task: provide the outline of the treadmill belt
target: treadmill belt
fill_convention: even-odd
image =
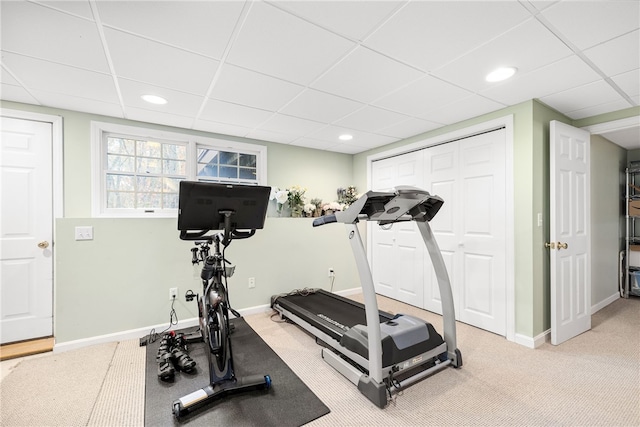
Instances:
[[[366,325],[366,313],[364,305],[349,299],[319,289],[317,292],[305,295],[289,295],[277,298],[276,303],[329,335],[334,339],[339,341],[344,333],[350,328],[357,324]],[[385,322],[393,318],[392,314],[380,311],[379,319],[381,323]]]

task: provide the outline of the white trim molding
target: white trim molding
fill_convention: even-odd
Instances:
[[[640,126],[640,116],[634,116],[623,119],[621,119],[608,122],[591,125],[580,128],[594,134],[599,134],[636,127]]]

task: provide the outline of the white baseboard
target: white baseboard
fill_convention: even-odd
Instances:
[[[116,342],[145,337],[153,328],[157,333],[167,328],[167,323],[155,325],[129,330],[117,332],[98,336],[54,344],[53,352],[55,353],[68,351],[84,347],[111,342]],[[238,310],[242,316],[267,312],[272,309],[269,304],[262,305]],[[173,325],[171,329],[180,329],[198,326],[198,317],[178,321],[178,325]]]
[[[591,313],[592,315],[615,301],[620,298],[620,294],[617,292],[600,302],[596,304],[591,307]]]
[[[532,349],[538,348],[547,341],[547,339],[550,335],[550,329],[534,337],[530,337],[520,334],[515,334],[515,341],[516,343]]]
[[[540,346],[550,339],[550,329],[532,338],[519,334],[515,334],[515,342],[519,344],[523,345],[529,348],[536,348]],[[602,301],[596,304],[591,307],[591,315],[602,309],[615,301],[620,298],[618,291],[611,296],[606,298]]]

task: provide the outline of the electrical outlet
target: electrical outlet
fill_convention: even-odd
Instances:
[[[178,288],[176,287],[174,288],[170,288],[169,292],[170,296],[170,301],[177,299],[178,295]]]
[[[328,271],[328,277],[331,278],[335,277],[335,270],[333,268],[329,268]]]
[[[251,288],[255,288],[255,277],[252,277],[248,278],[248,287]]]

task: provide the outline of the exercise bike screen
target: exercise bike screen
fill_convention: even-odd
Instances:
[[[232,228],[240,230],[263,229],[267,210],[271,188],[264,186],[260,186],[187,181],[180,181],[179,193],[178,230],[185,231],[218,230],[224,228],[224,216],[220,211],[234,211],[231,216]]]

